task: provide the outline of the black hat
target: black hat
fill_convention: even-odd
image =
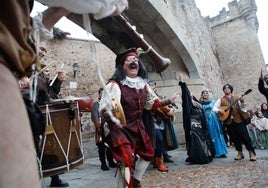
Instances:
[[[40,65],[41,69],[45,68],[47,66],[45,64],[41,63]]]
[[[205,93],[209,94],[208,93],[208,90],[202,90],[201,95]]]
[[[116,66],[115,67],[117,68],[119,64],[123,64],[126,57],[129,56],[134,56],[138,57],[138,55],[136,49],[137,48],[131,48],[127,49],[123,51],[118,53],[115,61],[116,62]]]
[[[231,90],[231,94],[233,92],[233,88],[232,85],[228,84],[225,84],[223,87],[223,92],[225,88],[229,88]]]

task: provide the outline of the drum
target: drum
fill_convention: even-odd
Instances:
[[[68,103],[64,102],[57,102],[46,105],[40,106],[40,108],[46,119],[46,129],[41,141],[40,147],[38,152],[37,152],[40,169],[41,176],[46,177],[54,175],[68,171],[77,167],[83,164],[84,160],[81,134],[79,114],[78,103],[74,101]]]
[[[93,99],[87,98],[79,98],[81,99],[77,98],[79,99],[75,99],[78,103],[80,112],[90,112],[92,111],[93,103],[94,102]]]
[[[62,99],[56,99],[52,101],[57,102],[67,101],[68,102],[73,101],[77,101],[79,106],[79,111],[82,112],[91,112],[92,110],[94,100],[87,97],[81,97],[67,96],[66,98]]]

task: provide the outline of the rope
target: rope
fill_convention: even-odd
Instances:
[[[100,81],[103,88],[104,88],[103,92],[106,97],[107,95],[107,98],[103,98],[102,100],[105,105],[105,108],[111,119],[115,124],[121,127],[123,127],[121,123],[114,115],[112,111],[113,110],[111,102],[112,100],[112,98],[110,94],[105,87],[105,85],[106,85],[104,80],[99,66],[97,52],[95,42],[91,40],[89,40],[91,54],[92,60],[95,65],[97,73],[97,75]],[[84,27],[88,34],[89,37],[89,33],[92,34],[92,32],[89,15],[87,14],[83,14],[83,19]]]
[[[110,92],[108,92],[105,86],[106,85],[103,78],[101,71],[99,67],[98,58],[96,49],[95,42],[90,40],[89,42],[90,46],[92,60],[94,63],[96,68],[97,74],[102,86],[104,89],[104,95],[108,97],[102,99],[104,104],[105,104],[105,108],[111,119],[115,124],[121,126],[119,127],[123,127],[120,121],[116,118],[112,112],[112,103],[111,105],[112,98],[110,94]],[[90,24],[90,19],[88,15],[89,14],[83,14],[83,19],[84,27],[87,32],[92,34],[92,30]],[[127,166],[131,169],[131,165],[130,158],[126,152],[122,147],[120,147],[123,155],[124,160]],[[125,173],[123,173],[122,176],[125,180],[124,182],[128,188],[130,188],[132,187],[131,182],[132,184],[132,180],[130,178],[130,182],[126,182],[126,180],[124,176]],[[118,135],[118,139],[120,140],[120,138]],[[130,169],[130,173],[131,175],[131,171]],[[120,171],[122,172],[125,170]],[[120,144],[121,146],[123,145],[121,144]]]

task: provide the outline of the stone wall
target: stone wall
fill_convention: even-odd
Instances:
[[[53,40],[49,41],[49,47],[47,56],[42,60],[47,64],[57,61],[55,65],[50,68],[51,74],[51,79],[55,74],[56,67],[60,67],[62,63],[66,63],[64,68],[66,80],[63,82],[62,87],[60,94],[61,98],[65,98],[69,96],[80,97],[88,97],[93,99],[97,98],[98,94],[97,93],[100,86],[101,88],[101,83],[98,77],[96,66],[94,59],[95,55],[97,55],[99,69],[102,74],[104,81],[111,77],[114,70],[115,64],[114,62],[115,58],[115,54],[101,43],[92,41],[96,47],[97,53],[92,53],[91,48],[91,41],[81,40],[66,39],[64,40]],[[74,78],[73,65],[74,63],[78,63],[79,67],[75,77]],[[78,85],[76,89],[70,88],[70,83],[74,82]]]
[[[199,97],[201,90],[205,89],[209,90],[212,96],[217,96],[222,94],[219,89],[219,85],[222,86],[222,71],[219,65],[216,52],[216,47],[214,41],[212,37],[211,29],[205,21],[204,21],[198,8],[197,8],[194,0],[183,0],[179,1],[175,0],[166,0],[166,6],[159,7],[161,3],[156,2],[152,2],[157,9],[160,13],[166,20],[175,33],[177,37],[183,45],[191,57],[192,62],[187,61],[185,57],[182,62],[173,61],[170,67],[173,71],[171,73],[176,75],[181,72],[183,73],[189,85],[193,85],[191,91],[195,96]],[[182,50],[175,39],[173,39],[173,44],[176,49],[180,52],[181,57],[183,57],[185,52]],[[192,72],[194,68],[192,67],[196,67],[197,71],[196,74]],[[172,57],[172,52],[170,52],[170,57]]]

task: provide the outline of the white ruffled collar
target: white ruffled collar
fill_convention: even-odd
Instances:
[[[143,89],[145,85],[145,81],[140,77],[131,78],[126,76],[127,77],[123,80],[121,82],[122,85],[126,85],[131,88],[139,89]]]

